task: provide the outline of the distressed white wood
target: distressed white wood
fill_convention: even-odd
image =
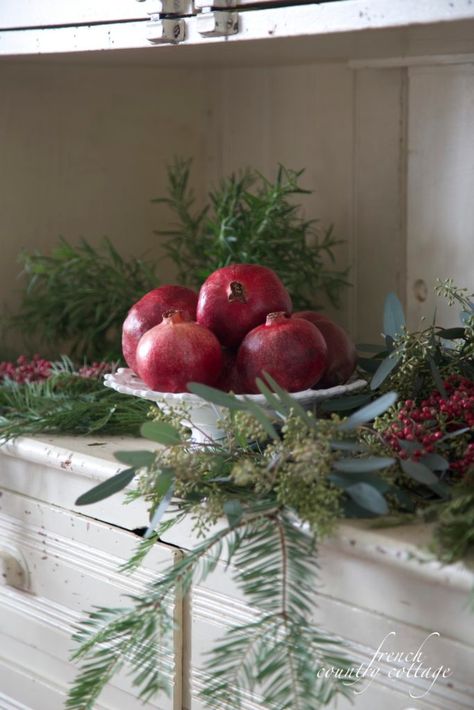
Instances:
[[[40,0],[3,0],[0,6],[0,29],[55,26],[93,22],[109,22],[143,18],[147,17],[148,2],[138,2],[134,0]]]
[[[141,450],[148,447],[152,449],[154,444],[138,439],[120,437],[108,439],[89,437],[76,438],[72,437],[50,437],[46,436],[33,439],[21,437],[3,446],[0,455],[2,466],[1,484],[2,488],[17,492],[54,505],[131,529],[147,527],[149,517],[147,507],[142,501],[134,501],[124,506],[124,493],[120,492],[104,501],[85,507],[74,507],[75,500],[89,489],[126,468],[114,459],[113,452],[119,450]]]
[[[391,650],[411,650],[433,629],[441,633],[432,649],[432,663],[450,665],[454,670],[453,676],[431,690],[429,700],[417,700],[419,710],[459,710],[472,707],[471,669],[474,657],[469,611],[465,606],[474,578],[473,572],[463,564],[444,566],[429,560],[421,548],[430,535],[430,528],[421,526],[381,530],[365,529],[363,525],[344,524],[335,538],[323,545],[321,551],[321,586],[317,598],[317,621],[345,639],[356,659],[367,664],[384,635],[396,630],[398,645]],[[132,581],[116,572],[118,561],[130,554],[134,539],[126,532],[70,512],[59,498],[54,506],[24,495],[28,489],[20,482],[17,486],[23,494],[4,492],[0,499],[0,538],[22,549],[31,579],[31,593],[26,596],[10,587],[0,587],[0,619],[4,611],[10,621],[1,626],[6,634],[15,628],[14,617],[29,618],[28,633],[23,640],[32,649],[31,653],[43,652],[46,639],[67,633],[82,609],[90,603],[112,603],[115,595],[139,591],[141,585],[167,563],[174,548],[190,549],[197,541],[189,520],[166,533],[163,545],[157,547]],[[252,619],[256,611],[249,608],[228,572],[219,565],[217,571],[192,591],[191,620],[184,623],[185,645],[180,661],[191,655],[191,676],[185,660],[183,667],[183,698],[194,696],[190,708],[200,710],[197,694],[207,680],[200,669],[204,653],[229,624]],[[117,442],[113,440],[90,455],[87,444],[93,442],[61,437],[43,437],[41,441],[22,439],[10,446],[2,468],[2,479],[15,461],[23,456],[31,458],[50,475],[55,471],[70,484],[89,469],[92,476],[92,459],[96,457],[96,477],[103,477],[114,464],[110,459]],[[398,710],[409,702],[406,683],[389,681],[387,663],[381,676],[368,691],[356,699],[356,708],[374,710],[382,703],[390,710]],[[245,710],[262,710],[258,703],[248,701]],[[40,682],[44,685],[47,678],[39,671]],[[9,478],[6,486],[14,486],[14,478]],[[118,701],[113,709],[123,710]],[[130,448],[130,442],[123,441],[124,448]],[[26,673],[20,667],[15,673]]]
[[[349,243],[352,269],[350,275],[354,288],[348,293],[349,311],[356,342],[380,342],[384,298],[389,291],[395,291],[403,301],[405,295],[406,257],[404,214],[405,205],[406,97],[406,79],[404,70],[395,68],[384,70],[361,69],[355,72],[354,80],[353,135],[353,222],[352,239]]]
[[[450,670],[449,676],[435,685],[425,698],[416,699],[416,707],[425,710],[436,708],[454,710],[471,708],[474,701],[471,672],[474,656],[470,611],[465,607],[469,591],[457,594],[446,587],[444,593],[436,583],[385,565],[383,559],[393,542],[388,536],[379,535],[378,560],[365,558],[362,543],[357,534],[350,539],[353,543],[351,553],[340,547],[341,539],[322,546],[320,584],[315,599],[316,606],[315,621],[344,640],[350,655],[359,663],[368,664],[382,640],[389,638],[383,650],[400,651],[416,650],[434,629],[441,635],[432,639],[427,649],[424,663],[434,668],[442,665]],[[255,620],[255,612],[243,603],[241,593],[229,579],[229,570],[218,567],[217,571],[193,592],[192,685],[195,696],[205,686],[206,677],[200,669],[205,659],[205,654],[230,626]],[[426,681],[389,678],[390,668],[403,666],[384,660],[377,663],[380,670],[375,683],[362,694],[354,696],[355,707],[362,709],[385,707],[389,710],[397,710],[410,705],[409,690],[421,697],[430,685]],[[251,700],[243,706],[249,710],[261,709],[260,703]],[[336,707],[351,707],[345,703],[338,703]],[[351,526],[345,526],[346,534]]]
[[[419,327],[422,315],[432,320],[435,307],[437,308],[437,323],[445,325],[459,325],[458,308],[449,308],[445,300],[436,299],[433,292],[436,278],[453,278],[456,284],[473,290],[474,236],[474,63],[461,66],[429,68],[410,68],[409,73],[409,123],[407,207],[407,299],[410,328]],[[426,301],[417,300],[416,285],[419,281],[426,283]]]
[[[140,538],[117,528],[23,496],[3,491],[0,500],[0,528],[2,541],[21,550],[30,581],[27,595],[7,583],[0,588],[0,614],[2,634],[13,639],[19,638],[26,648],[16,656],[10,651],[8,660],[20,667],[25,664],[24,656],[37,659],[30,664],[42,685],[59,687],[58,694],[64,693],[75,672],[74,667],[66,662],[70,645],[70,638],[78,621],[92,606],[123,606],[129,604],[126,595],[140,593],[146,583],[155,579],[163,569],[173,563],[176,551],[163,545],[155,546],[145,565],[131,575],[120,574],[117,567],[132,555]],[[124,671],[112,683],[122,694],[116,695],[120,702],[110,708],[140,707],[130,680]],[[164,649],[163,665],[172,685],[174,677],[174,653],[179,658],[181,654],[181,636],[177,633],[173,653]],[[154,703],[148,706],[169,710],[179,706],[180,690],[180,674],[179,670],[174,700],[161,699],[158,705]],[[175,612],[172,605],[170,609],[180,624],[181,613],[179,604]],[[16,699],[22,700],[22,694],[15,694]],[[5,663],[0,654],[0,666]],[[58,660],[52,664],[51,657]]]
[[[265,9],[240,13],[238,34],[223,38],[200,36],[197,17],[186,20],[186,39],[183,44],[200,46],[216,44],[245,44],[249,41],[260,40],[257,56],[274,56],[278,50],[280,56],[276,61],[307,61],[311,57],[365,57],[444,52],[448,46],[455,52],[472,51],[471,35],[474,16],[474,10],[470,0],[424,0],[414,3],[410,0],[352,0],[348,2],[339,2]],[[0,33],[0,55],[36,54],[116,49],[146,48],[147,44],[144,22],[132,22],[104,25],[11,31]],[[297,38],[298,42],[277,45],[276,41]],[[174,54],[174,59],[183,56]]]

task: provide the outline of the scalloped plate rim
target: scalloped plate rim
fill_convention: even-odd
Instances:
[[[119,368],[116,372],[104,375],[104,385],[121,393],[146,399],[157,403],[164,402],[169,405],[173,403],[180,404],[188,403],[192,405],[208,403],[197,395],[185,392],[181,393],[171,393],[154,391],[146,387],[145,383],[128,368]],[[368,384],[363,379],[356,379],[345,384],[326,389],[316,390],[310,389],[289,393],[297,401],[304,402],[321,401],[341,395],[358,391]],[[257,403],[266,404],[265,396],[258,394],[240,394],[234,396],[238,399],[246,398]]]

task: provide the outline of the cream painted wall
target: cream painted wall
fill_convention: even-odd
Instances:
[[[0,64],[0,235],[2,250],[0,265],[0,301],[14,308],[17,298],[17,253],[23,248],[47,251],[61,235],[73,242],[83,236],[96,243],[107,234],[122,254],[159,255],[158,238],[151,232],[166,224],[169,217],[164,207],[151,204],[150,199],[163,194],[166,182],[166,164],[177,154],[195,157],[196,173],[202,173],[204,159],[205,93],[202,89],[200,74],[178,70],[161,71],[147,67],[105,67],[46,64]],[[197,183],[198,194],[203,185]]]
[[[413,324],[421,312],[413,291],[413,280],[451,274],[460,282],[472,287],[472,166],[474,162],[473,65],[421,68],[350,69],[342,63],[290,66],[166,69],[155,66],[3,62],[0,66],[0,233],[3,254],[0,264],[0,301],[15,307],[17,280],[16,254],[23,247],[48,250],[61,234],[73,242],[83,236],[95,242],[107,234],[123,254],[159,254],[159,242],[152,230],[170,223],[165,208],[151,204],[150,199],[165,192],[165,165],[176,154],[195,157],[194,182],[199,200],[220,177],[249,164],[272,176],[279,162],[294,168],[306,168],[303,184],[315,192],[302,200],[306,216],[320,218],[323,225],[334,223],[337,235],[346,242],[337,251],[338,266],[350,265],[353,287],[347,291],[338,318],[358,341],[376,340],[380,330],[383,299],[388,290],[396,290],[406,305]],[[163,264],[163,276],[173,272]]]

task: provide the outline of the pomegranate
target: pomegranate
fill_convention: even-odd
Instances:
[[[220,344],[214,334],[206,328],[191,320],[186,312],[173,310],[163,314],[162,322],[149,330],[141,337],[136,350],[137,371],[142,380],[153,390],[164,392],[187,392],[187,384],[192,381],[214,386],[221,373],[223,357]]]
[[[163,313],[172,309],[186,311],[192,320],[196,318],[197,294],[189,288],[172,285],[165,285],[149,292],[131,307],[123,324],[122,335],[122,349],[124,358],[127,364],[132,370],[136,371],[136,359],[135,354],[138,343],[143,334],[162,321]]]
[[[220,377],[216,385],[217,388],[229,393],[231,390],[234,394],[238,394],[242,392],[240,385],[240,379],[236,364],[236,355],[235,351],[224,348],[222,349],[223,359],[223,365]]]
[[[267,314],[273,311],[284,311],[291,312],[292,308],[291,298],[277,275],[271,270],[263,266],[252,264],[234,264],[219,269],[210,275],[201,287],[197,307],[197,322],[212,330],[225,347],[237,347],[248,332],[265,321]]]
[[[301,311],[293,314],[292,318],[304,319],[315,324],[320,331],[326,341],[328,352],[328,366],[322,378],[318,383],[318,388],[327,388],[343,384],[347,381],[355,369],[357,361],[356,348],[347,333],[338,325],[325,316],[313,311]]]
[[[248,333],[242,342],[237,355],[237,368],[240,373],[243,391],[247,393],[259,393],[254,379],[261,376],[267,371],[282,387],[291,392],[308,389],[317,383],[324,373],[327,363],[327,347],[323,337],[315,325],[304,319],[290,318],[285,312],[268,313],[265,324],[258,326]]]

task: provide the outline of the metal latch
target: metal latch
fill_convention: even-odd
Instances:
[[[146,37],[149,42],[157,44],[160,43],[178,43],[184,40],[185,36],[185,21],[179,17],[173,18],[164,18],[162,19],[158,16],[151,15],[151,20],[147,25],[147,33]]]
[[[209,11],[200,13],[197,17],[197,24],[198,32],[203,36],[225,36],[238,33],[239,25],[238,13],[220,10],[216,11]]]

